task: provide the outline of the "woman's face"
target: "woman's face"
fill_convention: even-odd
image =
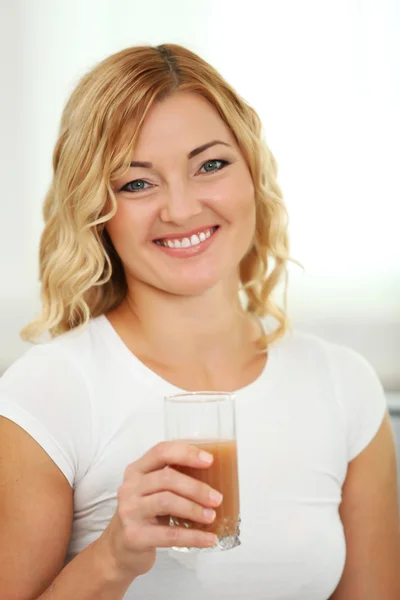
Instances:
[[[199,295],[224,280],[238,278],[238,266],[251,245],[255,228],[255,203],[253,182],[248,168],[231,131],[222,120],[213,106],[200,96],[192,93],[177,93],[152,106],[142,126],[129,171],[121,178],[113,183],[118,205],[117,213],[107,224],[107,230],[124,266],[128,282],[135,280],[172,294],[183,295]]]

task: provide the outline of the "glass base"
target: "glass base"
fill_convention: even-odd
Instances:
[[[194,552],[198,553],[199,552],[204,553],[223,551],[227,550],[232,549],[241,545],[239,534],[235,534],[235,535],[218,538],[217,544],[215,546],[206,548],[190,547],[172,547],[173,550],[186,553]]]

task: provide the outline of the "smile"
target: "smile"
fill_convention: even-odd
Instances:
[[[189,237],[178,238],[168,239],[158,239],[153,242],[158,245],[169,248],[187,248],[200,245],[210,238],[215,232],[218,228],[218,226],[216,226],[207,229],[192,235]]]

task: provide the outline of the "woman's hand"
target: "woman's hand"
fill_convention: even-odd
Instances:
[[[128,466],[125,472],[124,481],[118,491],[118,505],[115,515],[99,540],[106,549],[106,553],[118,572],[133,579],[149,571],[155,563],[157,547],[169,547],[173,546],[207,548],[216,544],[216,535],[197,530],[166,525],[166,516],[171,515],[203,524],[211,524],[215,517],[214,507],[220,506],[222,496],[206,484],[170,468],[169,465],[183,466],[206,469],[212,464],[213,456],[188,443],[175,441],[161,443],[152,448],[141,458]]]

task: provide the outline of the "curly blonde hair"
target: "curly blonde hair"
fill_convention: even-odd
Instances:
[[[105,229],[105,223],[116,213],[116,200],[112,187],[112,182],[127,171],[140,128],[151,106],[177,90],[199,94],[210,102],[233,133],[250,170],[255,189],[256,227],[253,246],[240,265],[241,288],[246,300],[246,311],[258,317],[273,316],[278,326],[261,340],[267,345],[280,338],[289,326],[286,312],[287,262],[288,258],[287,215],[278,183],[276,161],[263,140],[261,123],[257,114],[209,64],[188,49],[172,43],[156,47],[141,46],[124,49],[101,62],[81,79],[68,101],[63,112],[60,131],[53,155],[53,179],[45,199],[43,212],[45,224],[40,243],[40,270],[42,314],[21,331],[22,338],[33,340],[47,330],[53,337],[85,323],[91,318],[106,313],[120,304],[127,292],[124,269]],[[272,299],[272,292],[283,277],[285,283],[283,308]]]

